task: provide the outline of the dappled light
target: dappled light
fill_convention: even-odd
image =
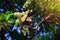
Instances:
[[[60,0],[1,0],[0,3],[0,40],[59,40],[60,38]]]

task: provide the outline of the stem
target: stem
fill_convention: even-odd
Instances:
[[[40,24],[42,24],[43,21],[45,21],[55,15],[52,13],[48,13],[50,14],[43,18],[42,19],[36,26],[36,27],[31,28],[33,29],[37,29]]]

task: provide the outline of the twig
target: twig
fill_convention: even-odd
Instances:
[[[42,19],[36,26],[36,27],[31,28],[33,29],[37,29],[40,24],[44,21],[45,21],[55,15],[52,13],[50,13],[50,14],[43,18]]]
[[[25,22],[28,17],[29,16],[27,16],[24,21],[21,25],[20,28],[22,29]],[[32,12],[33,11],[29,10],[28,14]]]
[[[27,18],[32,18],[38,14],[38,12],[33,15]]]

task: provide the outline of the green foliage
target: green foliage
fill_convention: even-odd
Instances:
[[[42,19],[46,19],[45,16],[48,15],[49,18],[49,15],[48,15],[49,13],[53,13],[55,15],[54,18],[51,15],[52,19],[44,20],[40,25],[37,26],[40,26],[41,27],[41,30],[38,31],[41,31],[43,30],[46,29],[46,32],[52,31],[53,34],[52,34],[52,36],[55,36],[55,34],[57,32],[57,30],[59,27],[58,26],[60,26],[60,25],[56,25],[57,26],[57,29],[56,30],[54,30],[54,24],[56,24],[56,21],[60,22],[60,6],[59,6],[60,5],[60,2],[57,1],[55,0],[20,0],[18,1],[18,0],[13,0],[13,2],[18,4],[24,5],[22,7],[25,8],[26,10],[25,12],[15,12],[14,13],[10,11],[9,12],[3,13],[0,14],[0,24],[1,26],[0,26],[0,31],[3,26],[3,28],[8,27],[8,28],[11,27],[11,25],[18,25],[21,26],[23,24],[23,25],[21,30],[22,30],[22,32],[25,37],[27,35],[27,33],[29,33],[30,31],[32,31],[32,33],[34,32],[34,29],[33,29],[34,28],[32,25],[34,23],[32,23],[33,21],[32,21],[33,17],[35,22],[38,22],[39,25],[39,23]],[[45,36],[36,36],[34,35],[34,38],[33,35],[31,34],[33,38],[32,38],[32,40],[50,40],[49,36],[51,35],[49,32],[48,35]],[[42,18],[39,19],[38,18],[36,18],[36,16],[32,16],[33,15],[35,14],[35,11],[37,13],[37,16],[38,14],[42,16]],[[47,21],[49,21],[49,20],[51,21],[51,20],[54,21],[53,23],[49,23]],[[32,11],[32,13],[30,12],[32,8],[33,11]],[[33,30],[31,30],[29,31],[29,27],[30,29],[33,29]],[[30,16],[32,16],[32,18],[29,18]],[[15,34],[13,36],[15,36]],[[24,2],[22,3],[22,2]],[[31,7],[31,9],[30,8]],[[28,21],[26,22],[26,21]],[[26,23],[28,23],[26,24]],[[27,24],[29,24],[27,25]],[[44,24],[42,25],[42,24]],[[31,15],[30,15],[31,14]],[[58,19],[59,19],[59,20]],[[31,20],[31,21],[30,20]]]
[[[14,15],[13,14],[12,12],[6,12],[8,13],[4,13],[0,14],[0,18],[6,21],[9,20],[10,17]]]
[[[22,31],[24,35],[25,37],[28,32],[29,34],[29,29],[25,26],[24,25]]]
[[[34,0],[27,0],[23,6],[23,8],[25,8],[29,7],[29,6],[32,2]]]

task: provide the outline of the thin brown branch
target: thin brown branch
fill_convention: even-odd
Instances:
[[[42,19],[36,26],[36,27],[31,28],[33,29],[37,29],[40,24],[42,24],[43,21],[45,21],[55,15],[52,13],[50,13],[50,14],[43,18]]]
[[[28,17],[29,16],[27,16],[24,21],[20,26],[21,30],[22,29],[25,22]],[[28,14],[32,12],[33,11],[29,10]]]

